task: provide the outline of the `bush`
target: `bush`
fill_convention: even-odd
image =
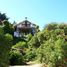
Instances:
[[[1,34],[0,37],[0,67],[8,67],[9,62],[8,58],[8,54],[12,45],[12,41],[13,39],[11,35],[10,34],[6,35],[8,34],[5,35]]]
[[[14,37],[13,39],[13,43],[14,45],[21,41],[21,42],[24,41],[22,42],[27,42],[24,38],[18,37]]]
[[[9,57],[10,65],[20,65],[24,64],[24,57],[23,56],[19,51],[15,50],[14,51],[10,51]]]
[[[40,43],[37,37],[37,35],[33,36],[32,38],[28,43],[29,45],[35,48],[38,48],[40,45]]]
[[[29,34],[25,37],[27,37],[27,41],[30,41],[32,37],[32,34]]]
[[[19,42],[15,45],[11,48],[23,49],[27,47],[28,47],[26,43],[26,42],[21,41]]]
[[[12,48],[9,55],[9,60],[11,65],[20,65],[25,64],[25,57],[26,49],[28,46],[26,43],[26,42],[21,41],[16,44],[17,45],[12,46]]]
[[[34,60],[35,56],[36,58],[36,54],[35,50],[28,49],[26,52],[26,53],[25,57],[26,61],[30,61]]]

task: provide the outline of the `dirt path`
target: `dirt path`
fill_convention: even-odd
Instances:
[[[30,65],[18,66],[9,66],[12,67],[42,67],[42,64],[32,64],[34,65]]]

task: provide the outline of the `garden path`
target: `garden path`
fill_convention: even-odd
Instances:
[[[42,67],[42,64],[32,64],[34,65],[29,65],[17,66],[9,66],[12,67]]]

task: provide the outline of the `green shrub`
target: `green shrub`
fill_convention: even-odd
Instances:
[[[25,57],[26,61],[31,61],[35,59],[36,55],[36,54],[35,50],[28,49],[26,52]]]
[[[12,41],[13,39],[11,35],[10,34],[6,34],[6,35],[1,34],[0,37],[0,67],[8,67],[9,62],[8,58],[8,54],[12,45]]]
[[[22,41],[19,42],[15,45],[11,48],[23,49],[28,47],[27,43]]]
[[[40,43],[37,37],[37,35],[33,36],[32,38],[28,43],[28,45],[33,46],[31,47],[38,48],[40,45]]]
[[[27,41],[30,41],[32,37],[32,34],[29,34],[25,37],[27,37]]]
[[[9,55],[9,60],[11,65],[20,65],[25,64],[25,57],[24,57],[26,52],[26,48],[29,46],[26,44],[26,42],[21,41],[16,44],[17,45],[12,46],[12,48]]]
[[[15,50],[14,51],[10,51],[9,57],[10,65],[20,65],[24,64],[24,57],[23,56],[19,51]]]

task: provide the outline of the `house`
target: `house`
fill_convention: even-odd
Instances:
[[[27,18],[25,18],[25,20],[19,23],[14,25],[15,31],[14,32],[14,36],[21,37],[22,35],[26,35],[30,33],[33,35],[36,33],[36,29],[37,25],[27,20]]]

